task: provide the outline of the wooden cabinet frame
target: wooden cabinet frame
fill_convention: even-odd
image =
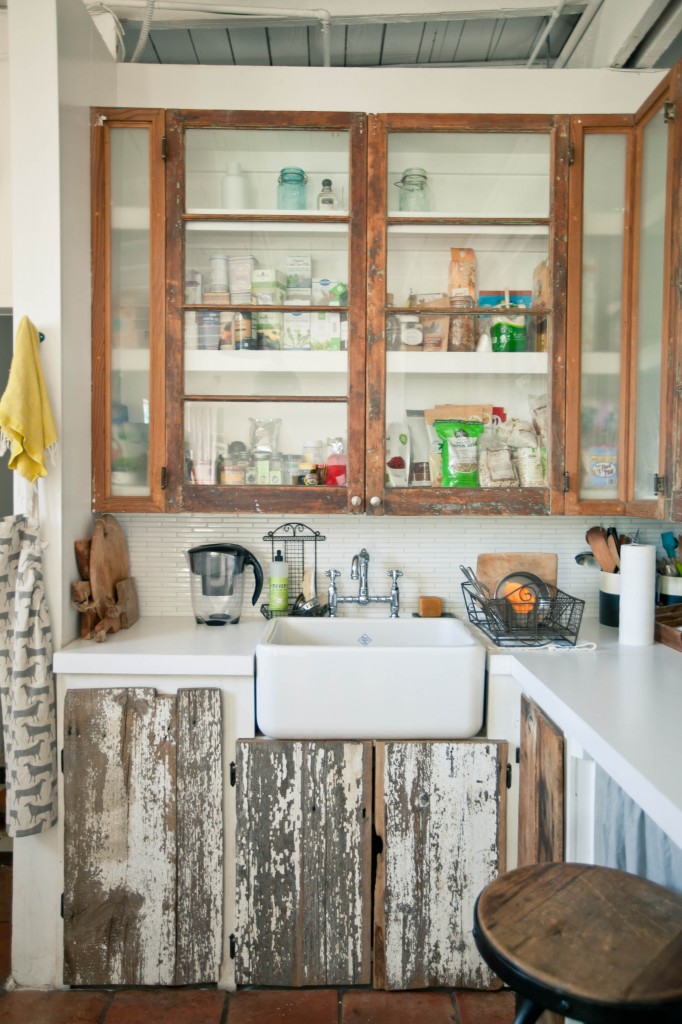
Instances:
[[[165,337],[165,294],[166,286],[164,230],[165,190],[165,171],[161,156],[164,136],[164,114],[163,110],[98,108],[91,112],[92,299],[92,483],[93,509],[97,511],[161,512],[165,510],[162,470],[166,451],[164,369]],[[111,495],[111,471],[112,425],[111,406],[112,351],[111,282],[111,237],[110,136],[114,129],[137,127],[149,131],[150,265],[150,299],[149,352],[150,364],[148,481],[150,494],[143,497]]]
[[[396,114],[370,116],[369,125],[368,277],[367,282],[368,315],[367,336],[367,474],[368,514],[510,514],[525,515],[563,512],[563,480],[566,314],[567,214],[569,159],[569,117],[536,115],[409,115]],[[549,218],[537,221],[549,225],[548,258],[551,271],[552,304],[549,311],[552,321],[548,390],[550,443],[546,487],[497,489],[475,488],[386,488],[384,482],[384,447],[386,395],[386,346],[384,324],[386,297],[387,230],[386,194],[388,134],[396,132],[459,132],[535,132],[549,135],[551,143]],[[473,224],[486,222],[486,218],[454,218],[429,219],[428,224]],[[505,218],[490,218],[492,224]]]

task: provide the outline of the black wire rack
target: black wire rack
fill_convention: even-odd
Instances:
[[[317,593],[317,543],[327,539],[319,531],[315,531],[301,522],[288,522],[265,535],[262,540],[271,542],[271,555],[273,561],[277,550],[281,550],[289,569],[289,596],[287,611],[271,611],[268,604],[261,605],[261,612],[266,619],[290,614],[302,592],[305,570],[311,570],[314,592]]]
[[[484,632],[498,647],[539,647],[551,644],[559,646],[575,646],[584,610],[585,601],[573,597],[548,584],[544,584],[542,596],[539,600],[524,600],[522,594],[514,602],[509,594],[502,598],[486,597],[475,583],[468,581],[461,584],[469,621]]]

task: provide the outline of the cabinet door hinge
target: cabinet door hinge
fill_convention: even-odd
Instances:
[[[167,467],[163,466],[161,468],[161,489],[163,490],[167,489],[168,483],[168,474]]]
[[[62,892],[60,896],[60,915],[63,920],[64,917],[64,892]]]
[[[575,160],[575,146],[571,143],[568,148],[568,162],[569,166],[573,165]]]
[[[161,157],[163,161],[167,161],[167,139],[165,135],[161,139]]]
[[[663,106],[664,114],[664,122],[668,123],[676,120],[676,104],[672,101],[666,101]]]
[[[62,746],[60,756],[60,761],[61,773],[64,774],[64,749]]]
[[[512,767],[511,763],[507,763],[506,770],[506,788],[510,789],[512,785]]]
[[[234,960],[236,957],[236,937],[233,932],[229,937],[229,951],[230,959]]]
[[[654,490],[654,494],[664,493],[665,489],[665,475],[654,474],[653,479]]]
[[[564,471],[563,476],[563,492],[565,493],[569,491],[570,483],[569,473]]]
[[[520,747],[517,746],[515,750],[515,760],[517,764],[520,764],[520,753],[521,755]]]
[[[230,766],[230,783],[231,787],[236,786],[236,763],[231,761]]]

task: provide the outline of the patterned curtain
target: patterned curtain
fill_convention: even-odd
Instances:
[[[14,838],[39,833],[53,826],[57,819],[57,780],[56,698],[52,664],[52,637],[43,583],[41,543],[38,536],[38,522],[24,514],[0,519],[0,704],[2,715],[7,787],[7,833]]]

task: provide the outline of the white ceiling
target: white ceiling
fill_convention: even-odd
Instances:
[[[298,0],[292,8],[270,6],[265,0],[244,0],[236,6],[222,0],[82,0],[105,35],[116,44],[118,60],[148,63],[278,66],[415,67],[509,66],[645,69],[666,69],[682,55],[682,0],[450,0],[447,11],[435,0],[329,0],[324,10],[313,7],[313,0]]]

